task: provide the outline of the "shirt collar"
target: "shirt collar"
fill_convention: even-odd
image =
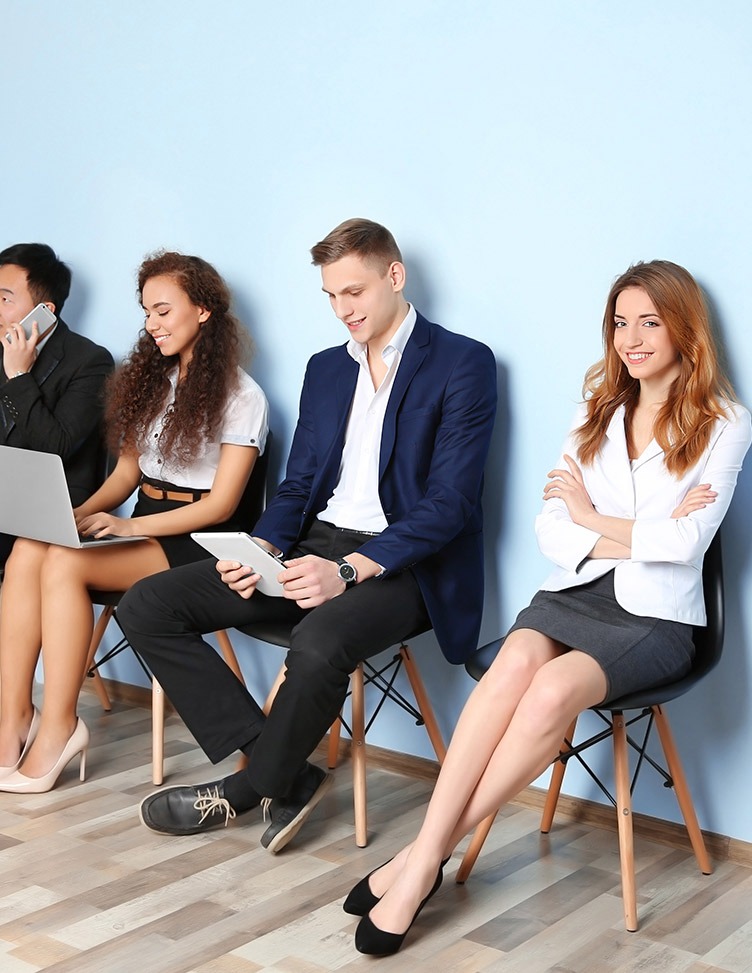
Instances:
[[[386,358],[387,354],[395,351],[402,355],[415,326],[417,318],[417,312],[412,304],[408,304],[408,310],[405,317],[390,341],[383,350],[381,358]],[[367,359],[367,346],[351,338],[347,344],[347,351],[354,360],[358,361]]]

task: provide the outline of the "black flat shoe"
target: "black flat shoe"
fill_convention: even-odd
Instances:
[[[374,924],[369,915],[364,915],[359,923],[355,933],[355,945],[357,950],[364,954],[379,956],[391,955],[399,951],[407,934],[424,907],[440,888],[443,880],[443,867],[449,859],[446,859],[439,868],[436,879],[432,888],[419,905],[405,932],[400,934],[388,932],[380,929]]]
[[[347,896],[343,904],[343,911],[351,915],[364,916],[368,914],[380,900],[381,896],[375,896],[370,887],[369,878],[393,859],[389,860],[373,870],[356,884]],[[446,858],[442,861],[436,883],[429,894],[428,898],[432,897],[438,890],[443,879],[443,869],[450,859]]]
[[[347,896],[342,907],[346,913],[362,917],[368,914],[381,899],[370,890],[369,879],[374,873],[389,863],[390,859],[370,872],[355,885]]]

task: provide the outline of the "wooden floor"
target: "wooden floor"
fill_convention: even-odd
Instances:
[[[646,840],[636,840],[641,931],[629,935],[623,927],[615,833],[574,824],[556,825],[550,836],[539,835],[537,813],[512,806],[501,815],[466,887],[453,884],[459,855],[447,867],[445,885],[417,921],[401,954],[381,961],[358,955],[351,942],[356,920],[341,911],[342,898],[359,877],[393,854],[416,830],[431,784],[380,770],[369,770],[370,846],[362,850],[353,845],[350,764],[338,769],[336,785],[292,844],[276,857],[257,844],[263,826],[259,810],[248,813],[224,831],[176,839],[152,834],[139,823],[136,804],[149,790],[150,723],[146,710],[120,702],[104,716],[94,697],[84,694],[80,711],[92,730],[88,780],[82,785],[72,764],[56,790],[46,795],[0,795],[0,972],[13,973],[49,970],[63,973],[317,973],[323,971],[565,973],[676,973],[752,972],[752,870],[725,862],[709,878],[700,875],[691,855]],[[210,780],[215,774],[176,717],[171,715],[167,727],[167,783]]]

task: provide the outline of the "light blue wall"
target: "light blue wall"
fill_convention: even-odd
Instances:
[[[77,278],[67,317],[120,355],[131,345],[141,321],[134,299],[134,271],[145,251],[164,245],[202,254],[225,273],[259,348],[254,373],[269,395],[276,438],[275,472],[290,439],[304,363],[313,351],[346,338],[322,295],[306,249],[342,219],[360,214],[390,225],[405,251],[412,281],[407,293],[429,317],[487,342],[498,356],[503,401],[487,480],[488,584],[484,639],[494,638],[525,604],[547,570],[531,532],[546,474],[567,428],[585,367],[599,356],[599,318],[611,279],[635,259],[663,257],[685,264],[704,285],[716,313],[741,398],[752,404],[748,321],[749,300],[752,10],[743,0],[716,4],[687,0],[619,4],[585,0],[521,3],[430,0],[266,3],[132,0],[126,4],[6,0],[2,13],[2,245],[31,238],[49,241],[71,262]],[[703,827],[752,842],[750,815],[752,571],[749,552],[752,475],[746,470],[725,530],[729,617],[726,659],[701,689],[670,707]],[[471,685],[463,671],[443,664],[431,637],[421,639],[416,650],[447,736]],[[380,745],[427,755],[422,732],[396,717],[381,720],[371,739]],[[252,685],[267,686],[281,656],[248,644],[241,654]],[[675,820],[673,797],[657,786],[640,790],[638,808]],[[569,789],[595,797],[587,780],[571,779]],[[117,664],[115,676],[137,679],[137,670]]]

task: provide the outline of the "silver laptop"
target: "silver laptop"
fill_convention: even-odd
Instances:
[[[0,532],[72,548],[92,547],[144,540],[144,537],[131,537],[83,538],[78,534],[61,458],[55,454],[0,445]]]

